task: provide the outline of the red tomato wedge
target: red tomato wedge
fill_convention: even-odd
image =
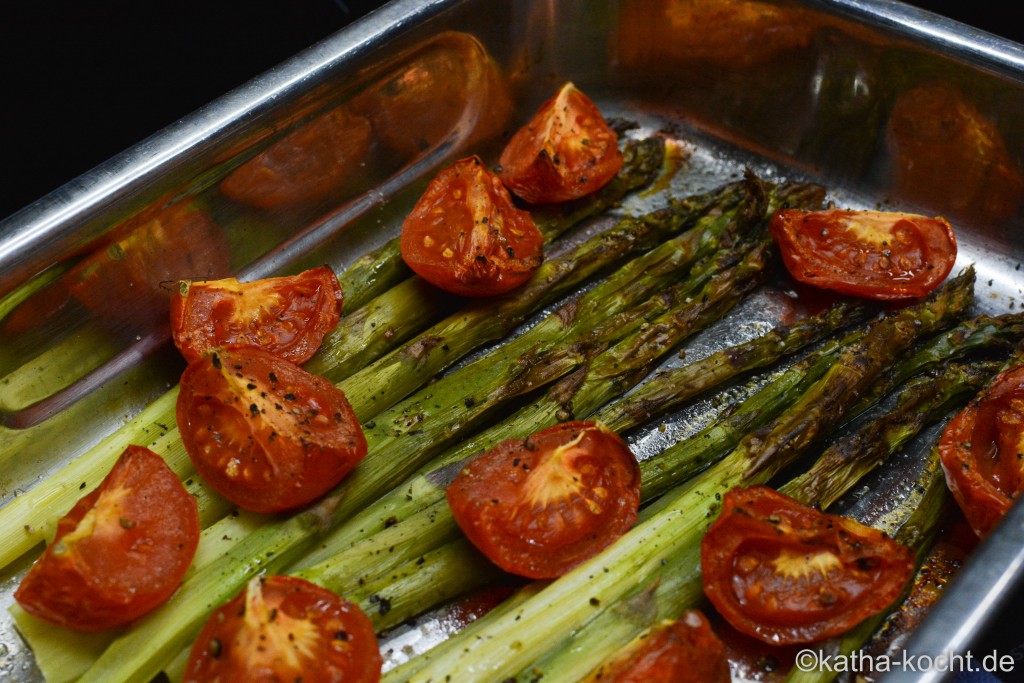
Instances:
[[[446,491],[454,518],[473,544],[505,571],[532,578],[558,577],[614,542],[631,527],[637,518],[640,495],[640,471],[634,456],[624,442],[613,432],[599,423],[576,421],[550,427],[522,440],[507,440],[467,464]]]
[[[403,224],[400,245],[403,258],[413,271],[435,286],[454,294],[470,297],[490,296],[504,293],[524,283],[541,264],[544,239],[529,214],[515,207],[509,194],[499,179],[475,156],[457,161],[435,177]]]
[[[26,612],[54,624],[81,631],[96,631],[125,625],[143,616],[167,600],[180,584],[197,549],[200,527],[197,502],[159,456],[142,447],[128,446],[99,487],[85,496],[59,521],[55,539],[29,571],[14,595]]]
[[[951,227],[945,219],[893,212],[836,210],[808,211],[787,209],[775,212],[769,228],[778,245],[787,269],[799,281],[845,294],[879,300],[897,300],[924,296],[936,288],[948,275],[956,260],[957,244]]]
[[[324,199],[337,192],[344,191],[347,185],[360,177],[367,158],[373,136],[372,126],[368,120],[349,111],[342,106],[302,126],[239,167],[221,182],[220,190],[232,200],[261,209],[276,209]]]
[[[675,621],[665,621],[644,632],[607,660],[580,682],[583,683],[728,683],[732,680],[725,647],[712,631],[708,621],[699,611],[691,610]]]
[[[553,98],[543,103],[532,119],[511,138],[500,158],[500,178],[515,195],[530,203],[555,203],[575,199],[596,191],[609,182],[622,168],[623,158],[618,146],[618,136],[608,125],[594,103],[571,83],[566,83]]]
[[[270,576],[251,579],[244,591],[211,615],[192,647],[183,678],[185,682],[251,683],[255,682],[306,683],[376,683],[381,677],[382,660],[371,621],[358,607],[328,590],[297,577]]]
[[[1024,417],[1024,366],[1016,366],[1000,374],[986,391],[977,397],[948,424],[940,440],[939,452],[947,483],[972,528],[979,537],[984,537],[995,527],[1024,489]]]
[[[842,517],[819,512],[765,486],[732,489],[724,496],[722,511],[702,541],[701,556],[704,593],[723,616],[738,631],[775,645],[814,642],[843,632],[888,606],[899,596],[914,571],[914,553],[877,530]]]
[[[367,443],[357,419],[344,394],[330,382],[264,350],[248,347],[226,347],[190,364],[182,375],[176,409],[177,423],[185,447],[200,475],[219,493],[242,508],[258,512],[275,512],[293,509],[316,500],[340,482],[367,453]]]
[[[309,359],[319,347],[325,335],[336,327],[340,319],[343,297],[338,278],[329,266],[322,266],[291,276],[269,278],[243,283],[233,278],[208,281],[181,281],[171,301],[171,323],[174,342],[187,361],[193,362],[215,348],[230,345],[243,345],[259,347],[295,363],[301,363]]]

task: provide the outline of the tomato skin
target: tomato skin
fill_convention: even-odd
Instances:
[[[879,300],[897,300],[924,296],[941,284],[953,267],[957,252],[956,240],[951,227],[945,219],[893,212],[840,210],[808,211],[785,209],[775,212],[770,225],[771,233],[778,244],[787,269],[799,281],[845,294]]]
[[[299,578],[287,576],[254,577],[240,594],[212,614],[193,645],[183,678],[184,682],[225,683],[290,683],[301,680],[305,683],[376,683],[381,677],[382,660],[371,621],[357,606],[326,589]]]
[[[178,290],[172,297],[170,310],[172,333],[175,344],[187,361],[193,362],[217,347],[239,344],[260,347],[292,362],[301,363],[309,359],[318,349],[325,335],[336,327],[341,317],[343,296],[339,281],[331,268],[325,265],[291,276],[271,278],[242,283],[234,278],[209,281],[180,281]]]
[[[240,507],[257,512],[270,513],[293,509],[314,501],[335,486],[367,454],[367,443],[357,419],[344,394],[328,381],[262,349],[247,347],[224,347],[189,365],[182,376],[176,410],[177,422],[183,443],[198,472],[215,490]]]
[[[516,208],[499,178],[485,167],[477,156],[461,159],[443,170],[435,177],[403,224],[400,242],[402,257],[412,270],[429,282],[450,293],[470,297],[492,296],[504,293],[524,283],[541,264],[544,239],[528,213]]]
[[[594,103],[570,82],[565,84],[554,97],[543,103],[530,121],[513,135],[500,157],[500,178],[515,195],[530,203],[557,203],[579,198],[596,191],[609,182],[622,168],[623,158],[618,146],[618,136],[608,125]]]
[[[367,159],[373,134],[370,122],[341,106],[300,127],[236,169],[221,182],[220,191],[232,200],[264,210],[288,207],[324,199],[336,192],[343,191],[346,185],[358,177],[361,166]]]
[[[765,486],[732,489],[724,496],[722,511],[702,541],[701,556],[704,593],[721,614],[736,630],[772,644],[785,645],[817,641],[843,632],[888,606],[899,596],[914,571],[914,553],[877,530],[842,517],[819,512]]]
[[[198,546],[200,527],[197,503],[159,456],[142,447],[128,446],[98,488],[86,495],[59,521],[55,538],[25,577],[14,595],[26,612],[56,625],[82,631],[97,631],[129,624],[166,601],[181,583]]]
[[[1019,454],[1023,452],[1024,430],[1024,366],[1016,366],[1001,373],[992,383],[988,389],[973,400],[949,422],[940,440],[939,453],[948,486],[975,533],[982,538],[992,531],[1024,489],[1024,472]]]
[[[731,679],[729,665],[724,644],[715,636],[707,620],[699,611],[691,610],[675,621],[664,621],[639,636],[589,674],[581,683],[729,683]]]
[[[473,544],[505,571],[531,578],[554,578],[598,553],[627,531],[637,519],[640,495],[640,472],[635,458],[624,442],[605,426],[595,422],[577,421],[549,427],[523,440],[514,439],[503,442],[467,464],[446,491],[454,518]]]

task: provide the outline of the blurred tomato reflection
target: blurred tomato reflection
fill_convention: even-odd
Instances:
[[[1015,216],[1024,196],[1024,180],[995,125],[952,86],[943,82],[914,88],[902,95],[894,105],[889,122],[890,151],[895,165],[895,185],[900,196],[937,209],[986,222],[1002,222]]]
[[[360,173],[366,162],[371,140],[371,127],[368,120],[351,112],[345,107],[337,107],[291,133],[235,170],[221,182],[220,190],[232,200],[261,209],[271,209],[321,200],[344,190]]]
[[[621,61],[632,67],[656,68],[661,71],[685,64],[706,63],[724,67],[741,68],[762,62],[782,51],[808,45],[813,31],[821,22],[816,16],[801,8],[748,0],[634,0],[624,4],[620,24],[619,45]]]
[[[120,238],[86,257],[66,276],[72,296],[88,309],[109,321],[117,321],[133,332],[143,331],[167,322],[170,296],[177,280],[221,278],[230,274],[230,254],[223,232],[207,213],[182,202],[158,209],[150,209],[130,219],[117,232]]]
[[[466,135],[463,147],[497,134],[506,125],[511,113],[511,100],[500,71],[478,42],[466,34],[448,32],[413,51],[375,85],[370,87],[353,101],[353,108],[371,120],[377,141],[386,149],[404,161],[409,161],[457,134]]]

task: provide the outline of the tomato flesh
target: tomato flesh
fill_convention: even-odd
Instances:
[[[701,553],[704,593],[729,623],[738,630],[769,643],[783,645],[817,641],[845,631],[891,604],[900,594],[914,570],[914,554],[879,531],[839,516],[821,513],[767,487],[735,488],[724,496],[722,511],[703,539]]]
[[[532,578],[554,578],[601,551],[629,529],[637,518],[640,495],[640,472],[634,456],[618,436],[597,422],[570,422],[543,430],[526,439],[505,441],[467,464],[448,488],[447,495],[455,520],[477,548],[505,571]]]
[[[97,489],[86,495],[59,522],[54,540],[24,578],[14,596],[27,613],[60,626],[83,631],[96,631],[129,624],[163,603],[178,588],[195,554],[201,530],[197,503],[159,456],[139,446],[129,446]]]
[[[1017,366],[1000,374],[983,394],[977,397],[948,424],[940,440],[939,451],[947,483],[972,528],[979,537],[984,537],[995,527],[1024,489],[1024,406],[1024,366]]]
[[[327,198],[333,193],[341,191],[358,176],[368,154],[373,134],[370,122],[341,106],[302,126],[239,167],[221,182],[219,190],[232,200],[261,209],[288,207]]]
[[[254,683],[291,683],[298,680],[307,683],[374,683],[380,679],[382,660],[371,621],[358,607],[328,590],[297,577],[269,576],[251,579],[244,591],[211,615],[192,647],[183,680],[187,682]]]
[[[504,293],[524,283],[541,264],[544,239],[529,214],[515,207],[501,181],[474,156],[456,162],[437,175],[403,223],[400,245],[403,258],[413,271],[435,286],[454,294],[470,297],[491,296]]]
[[[787,269],[799,281],[845,294],[880,300],[896,300],[923,296],[934,290],[950,273],[956,259],[957,247],[952,229],[945,219],[893,212],[836,210],[808,211],[787,209],[776,212],[769,228],[778,244]]]
[[[242,283],[234,278],[196,282],[182,281],[171,301],[171,323],[174,342],[187,361],[193,362],[215,348],[228,345],[244,345],[260,347],[292,362],[301,363],[310,358],[318,349],[325,335],[336,327],[340,319],[343,297],[338,279],[329,266],[322,266],[291,276],[271,278]]]
[[[610,128],[594,103],[571,83],[566,83],[553,98],[543,103],[532,119],[512,137],[500,157],[500,178],[515,195],[530,203],[555,203],[576,199],[596,191],[609,182],[621,169],[623,161],[615,131]]]
[[[665,621],[640,635],[583,679],[582,683],[729,683],[731,676],[725,646],[714,634],[706,618],[699,611],[691,610],[675,621]]]
[[[366,455],[367,445],[361,427],[344,394],[330,382],[264,350],[248,347],[226,347],[190,364],[182,375],[176,413],[181,438],[198,472],[216,490],[239,507],[258,512],[279,512],[311,503],[335,486]]]

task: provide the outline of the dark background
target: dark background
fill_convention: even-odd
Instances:
[[[192,111],[383,4],[381,0],[80,0],[71,1],[9,0],[0,25],[0,137],[3,165],[0,193],[0,219]],[[989,1],[924,2],[914,4],[1024,43],[1024,28],[1009,16],[1013,5]]]

